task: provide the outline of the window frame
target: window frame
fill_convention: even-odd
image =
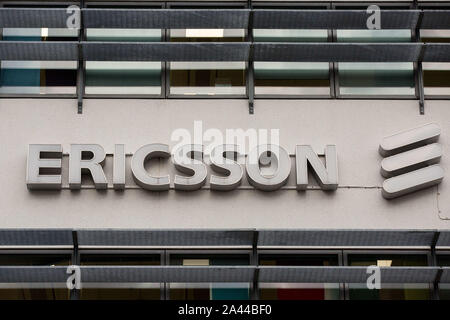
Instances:
[[[432,256],[432,252],[430,249],[416,250],[406,250],[402,249],[398,250],[390,250],[376,249],[370,250],[364,249],[358,250],[360,249],[353,249],[351,250],[343,250],[343,260],[344,266],[349,266],[348,259],[348,255],[383,255],[387,254],[394,255],[426,255],[427,259],[427,266],[433,266]],[[349,288],[349,284],[345,282],[344,286],[345,286],[344,292],[345,290],[345,299],[350,300]],[[430,300],[434,300],[433,299],[435,292],[434,288],[433,283],[430,283],[429,286]]]

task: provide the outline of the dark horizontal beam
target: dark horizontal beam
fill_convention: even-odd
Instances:
[[[365,10],[253,10],[253,28],[266,29],[363,29],[367,29],[367,20],[373,13],[368,14]],[[420,13],[420,10],[381,10],[380,15],[381,29],[415,29],[417,24]]]
[[[425,52],[423,61],[432,61],[441,62],[450,61],[450,48],[448,44],[394,43],[277,43],[221,42],[202,43],[192,42],[81,42],[83,55],[82,60],[93,61],[293,61],[316,62],[415,62],[419,61],[421,48],[425,46]],[[0,60],[78,60],[78,42],[0,41]],[[250,49],[253,45],[253,56],[250,56]]]
[[[253,233],[258,232],[257,248],[330,247],[338,247],[342,248],[351,247],[417,247],[429,248],[433,246],[435,236],[440,235],[435,244],[437,249],[444,249],[450,247],[450,230],[436,230],[342,230],[320,229],[316,230],[300,229],[266,229],[262,230],[248,229],[149,229],[83,229],[79,230],[63,229],[13,229],[0,229],[0,246],[14,247],[27,246],[73,246],[72,231],[77,232],[78,244],[81,248],[94,247],[153,247],[157,248],[172,247],[213,247],[217,246],[234,247],[253,247]]]
[[[419,247],[431,247],[436,232],[432,230],[335,230],[260,230],[258,240],[258,247],[263,247],[267,248],[274,247],[337,247]]]
[[[419,60],[420,51],[423,44],[417,43],[254,43],[254,61],[271,61],[314,62],[415,62]]]
[[[79,266],[82,284],[97,283],[156,283],[167,282],[190,283],[226,282],[241,283],[253,283],[255,270],[259,271],[258,281],[262,283],[365,283],[373,271],[367,267],[338,266],[223,266],[108,266]],[[65,283],[68,277],[67,266],[0,266],[0,283],[22,283],[26,288],[26,283],[51,283],[58,284]],[[434,283],[439,270],[443,270],[441,281],[447,284],[449,268],[429,267],[380,267],[380,283]]]
[[[0,246],[5,247],[11,246],[11,247],[34,246],[32,247],[41,246],[57,246],[72,247],[73,243],[72,234],[72,230],[68,229],[0,229]]]
[[[253,15],[253,28],[274,29],[367,29],[367,18],[371,15],[364,10],[309,10],[247,9],[135,9],[84,8],[80,10],[85,28],[230,28],[248,29],[250,13]],[[0,8],[0,28],[65,28],[74,16],[74,11],[63,8]],[[420,27],[427,29],[450,29],[450,10],[380,10],[381,29],[413,29]],[[423,18],[420,26],[417,25],[420,13],[423,13]]]
[[[450,29],[450,10],[423,10],[423,16],[422,21],[420,27],[423,29]]]
[[[82,9],[84,25],[85,28],[156,28],[160,29],[169,28],[234,28],[243,29],[248,27],[248,23],[250,10],[246,9],[141,9],[137,10],[129,9],[88,9]]]
[[[301,267],[265,267],[259,267],[259,282],[278,283],[276,282],[287,283],[366,283],[368,277],[374,272],[366,267],[339,266],[331,267],[333,266]],[[436,267],[379,267],[381,283],[433,283],[440,268]]]
[[[188,42],[184,43],[178,42],[136,42],[132,43],[120,42],[82,42],[84,59],[90,61],[249,61],[250,43],[242,42],[224,43],[226,42],[204,43],[198,43]]]
[[[0,41],[0,60],[28,60],[45,61],[78,60],[78,42],[70,42],[32,41]]]
[[[253,230],[81,230],[77,231],[78,237],[78,243],[80,248],[93,247],[157,247],[161,248],[168,247],[218,247],[222,246],[245,247],[252,247],[253,235]]]

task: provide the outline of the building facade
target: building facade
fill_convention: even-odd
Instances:
[[[450,165],[450,3],[443,1],[397,1],[393,2],[321,1],[0,1],[0,123],[2,186],[0,198],[0,299],[427,299],[450,299]],[[239,179],[223,181],[231,172],[210,164],[212,149],[223,144],[238,145],[240,151],[233,163]],[[199,162],[178,163],[174,150],[183,145],[191,146],[182,156],[194,154],[193,144],[200,146]],[[270,149],[257,153],[256,174],[249,173],[251,152],[267,144],[281,146],[280,154]]]

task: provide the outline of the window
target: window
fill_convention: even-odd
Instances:
[[[105,284],[87,283],[83,283],[83,287],[80,291],[80,299],[85,300],[159,300],[161,297],[161,283],[109,283]],[[121,255],[117,254],[81,254],[80,258],[82,266],[156,266],[161,264],[161,256],[158,254],[125,254]]]
[[[169,283],[169,297],[173,300],[248,300],[250,297],[250,284],[246,283]],[[197,266],[224,266],[249,265],[249,255],[243,254],[170,254],[170,265]]]
[[[440,283],[439,286],[439,299],[444,300],[450,300],[450,284],[448,283]],[[441,254],[436,255],[437,261],[437,265],[443,267],[450,267],[450,254],[445,254],[447,255]]]
[[[170,95],[240,95],[242,96],[246,94],[246,80],[245,76],[246,62],[235,62],[218,61],[214,62],[170,62]],[[240,42],[244,41],[245,33],[244,29],[172,29],[170,32],[170,40],[173,42]]]
[[[76,92],[76,85],[78,61],[24,61],[4,60],[0,62],[0,94],[47,94],[74,95]],[[47,28],[3,28],[2,37],[1,41],[78,41],[78,31],[69,29]]]
[[[422,62],[424,85],[424,92],[425,96],[433,96],[437,97],[446,96],[450,96],[450,63],[428,62]],[[427,43],[450,43],[450,30],[421,30],[421,41]]]
[[[162,93],[162,62],[158,61],[85,61],[86,72],[85,87],[85,94],[93,96],[104,95],[160,96]],[[86,28],[86,41],[92,41],[107,42],[111,41],[116,42],[162,42],[163,29],[134,29]],[[143,7],[125,7],[121,6],[113,8],[124,9],[138,9]],[[97,6],[87,6],[94,9]],[[147,9],[159,7],[144,7]]]
[[[64,282],[63,287],[51,284],[45,285],[34,284],[27,288],[27,284],[23,284],[3,283],[5,284],[0,283],[0,300],[65,300],[70,298],[69,290],[65,289],[65,284]],[[27,254],[5,253],[0,253],[0,266],[67,266],[71,264],[71,254],[49,254],[45,253],[41,254]]]
[[[254,61],[254,76],[255,96],[287,95],[294,96],[319,96],[330,97],[330,64],[327,62],[272,62]],[[254,42],[328,42],[328,30],[312,29],[253,29],[253,36]],[[316,7],[294,7],[290,9],[319,9]],[[269,6],[258,6],[258,8],[267,9],[265,8],[280,9]]]
[[[369,290],[365,283],[363,284],[348,284],[349,298],[352,300],[424,300],[431,298],[430,291],[432,286],[428,283],[422,284],[389,284],[381,283],[381,289],[375,289]],[[374,265],[382,267],[407,266],[428,266],[428,259],[426,254],[366,254],[362,255],[352,254],[348,254],[348,266],[369,266]]]
[[[387,96],[410,97],[415,96],[414,66],[413,62],[354,62],[348,63],[338,62],[339,86],[339,94],[342,96]],[[411,30],[337,30],[337,38],[338,42],[354,42],[358,43],[365,42],[411,42]]]
[[[177,62],[169,62],[168,65],[170,71],[169,78],[170,85],[169,92],[170,96],[181,96],[185,97],[200,96],[246,96],[246,70],[247,62],[243,61],[213,61],[197,62],[179,61]],[[242,29],[169,29],[169,41],[174,42],[241,42],[245,41],[246,35],[246,30]],[[173,4],[170,8],[177,9],[216,9],[220,8],[227,9],[243,8],[242,7],[233,5],[220,7],[216,6],[198,5],[194,7],[190,6],[178,5]]]
[[[260,283],[260,299],[265,300],[336,300],[340,298],[340,288],[339,284],[325,283]],[[338,256],[333,254],[326,255],[322,254],[313,255],[311,254],[278,254],[274,255],[270,254],[260,254],[258,263],[262,266],[339,266]]]

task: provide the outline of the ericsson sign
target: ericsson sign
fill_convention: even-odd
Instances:
[[[240,186],[245,174],[250,185],[259,190],[268,191],[278,190],[286,184],[291,174],[291,158],[287,151],[277,144],[258,144],[245,154],[236,144],[219,144],[206,153],[202,144],[180,144],[171,152],[168,145],[155,143],[142,146],[132,156],[129,170],[136,184],[144,189],[154,191],[163,191],[171,189],[190,191],[201,189],[208,181],[210,189],[222,191],[234,190]],[[441,131],[437,124],[431,123],[385,137],[380,143],[379,152],[382,158],[380,174],[386,179],[380,187],[382,196],[388,200],[439,184],[444,179],[444,170],[439,164],[442,154],[442,148],[438,141]],[[112,180],[108,182],[103,167],[106,157],[105,149],[97,144],[71,144],[68,165],[68,185],[70,189],[82,189],[82,174],[90,175],[96,189],[107,189],[110,184],[116,190],[128,189],[125,182],[127,166],[124,144],[116,144],[114,148]],[[324,162],[310,145],[296,145],[295,150],[295,185],[297,190],[306,190],[309,184],[308,178],[309,173],[313,174],[322,190],[336,190],[338,186],[338,169],[336,145],[325,145]],[[62,162],[63,152],[61,144],[30,144],[28,154],[26,183],[29,190],[62,189]],[[165,162],[169,157],[176,171],[175,175],[149,173],[150,160],[155,158]]]
[[[274,191],[285,185],[291,173],[291,159],[287,151],[278,145],[270,144],[261,144],[249,151],[243,164],[238,163],[237,159],[243,157],[237,145],[225,144],[216,146],[209,155],[209,165],[212,171],[208,179],[208,172],[204,157],[203,144],[189,144],[181,146],[171,153],[168,145],[155,143],[145,145],[140,148],[132,155],[130,168],[132,176],[136,184],[144,189],[152,191],[162,191],[169,190],[172,184],[175,190],[193,191],[202,188],[209,178],[210,189],[214,190],[225,191],[236,189],[241,183],[244,173],[244,167],[249,182],[254,188],[265,191]],[[28,152],[26,182],[28,189],[33,190],[62,190],[62,160],[63,152],[61,144],[30,144]],[[337,154],[335,145],[326,145],[325,150],[325,162],[321,160],[310,145],[296,145],[295,153],[296,188],[304,191],[308,185],[308,170],[311,170],[323,190],[336,190],[338,186],[338,177]],[[97,144],[71,144],[69,155],[68,178],[70,189],[81,189],[82,174],[87,174],[91,176],[96,189],[108,189],[108,182],[103,167],[106,157],[106,153],[103,147]],[[125,146],[117,143],[114,147],[112,185],[115,190],[125,190],[126,163]],[[156,158],[166,160],[170,158],[177,172],[182,174],[175,174],[172,182],[169,174],[153,175],[147,170],[149,160]],[[265,172],[261,168],[269,165],[276,169]]]

